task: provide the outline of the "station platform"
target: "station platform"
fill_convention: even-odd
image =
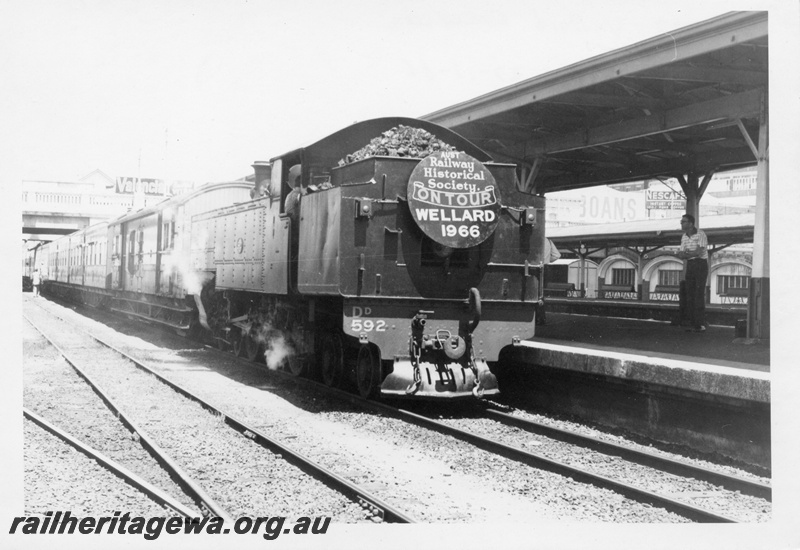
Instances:
[[[605,316],[559,313],[547,311],[547,324],[536,327],[536,340],[555,341],[566,341],[579,346],[641,354],[653,357],[669,358],[692,362],[724,366],[739,369],[769,372],[770,350],[768,342],[749,345],[736,343],[735,327],[711,324],[704,333],[685,332],[686,327],[674,326],[667,321],[644,319],[634,319]]]
[[[704,333],[687,332],[685,327],[675,326],[666,321],[647,320],[547,312],[547,324],[536,326],[536,336],[523,344],[528,350],[519,350],[520,359],[526,362],[555,368],[571,370],[731,398],[768,403],[770,391],[770,351],[768,343],[745,344],[736,342],[735,327],[710,325]]]
[[[514,383],[506,389],[544,410],[571,415],[673,444],[688,445],[701,451],[716,453],[768,469],[771,458],[770,416],[771,402],[770,350],[768,341],[752,344],[736,343],[735,327],[711,324],[704,333],[686,332],[685,328],[663,321],[548,312],[546,325],[536,327],[536,336],[513,348],[508,367],[514,374]]]

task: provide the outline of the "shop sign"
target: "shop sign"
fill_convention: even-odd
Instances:
[[[118,177],[116,180],[116,193],[121,194],[132,194],[139,193],[147,195],[165,195],[166,190],[166,186],[164,181],[160,179],[131,177]]]
[[[649,210],[684,210],[686,207],[686,201],[683,195],[679,192],[671,190],[661,190],[647,189],[646,194],[645,208]]]

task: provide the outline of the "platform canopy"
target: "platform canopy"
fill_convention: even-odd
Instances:
[[[766,107],[768,76],[768,43],[767,12],[733,12],[538,76],[421,117],[459,132],[500,161],[520,164],[522,182],[530,192],[541,193],[654,178],[704,174],[755,165],[760,118]]]
[[[680,244],[683,233],[679,224],[679,218],[644,220],[620,223],[549,228],[546,234],[559,249],[578,250],[582,245],[589,249],[598,248],[606,248],[622,246],[631,247],[676,246]],[[755,215],[751,213],[711,216],[704,217],[702,229],[706,233],[709,244],[713,246],[752,243],[754,238],[754,229]]]

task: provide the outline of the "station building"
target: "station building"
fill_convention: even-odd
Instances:
[[[563,256],[545,268],[545,296],[648,301],[679,301],[680,282],[683,278],[683,261],[675,256],[678,248],[674,241],[679,239],[679,219],[686,210],[686,200],[677,181],[666,179],[587,188],[548,194],[546,219],[547,236],[558,246]],[[709,250],[709,276],[706,295],[709,304],[747,304],[752,265],[752,230],[756,208],[756,169],[739,169],[715,174],[700,205],[699,228],[714,232],[715,238]],[[648,243],[646,234],[653,234]]]

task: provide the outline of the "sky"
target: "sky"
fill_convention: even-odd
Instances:
[[[0,93],[3,125],[13,129],[9,157],[0,175],[12,180],[76,180],[98,168],[110,176],[133,176],[202,182],[234,179],[250,173],[253,161],[265,160],[322,137],[356,121],[381,116],[421,116],[514,83],[728,12],[732,2],[550,1],[406,0],[392,3],[371,1],[153,0],[0,0],[0,68],[4,84]]]

